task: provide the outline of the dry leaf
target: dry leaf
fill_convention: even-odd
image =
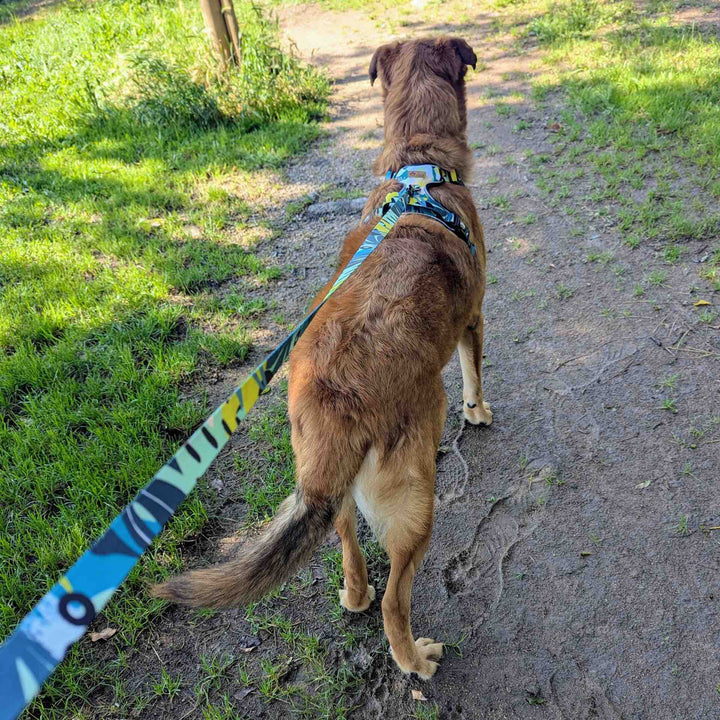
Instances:
[[[643,489],[647,488],[651,484],[652,480],[649,479],[645,481],[640,483],[635,486],[636,489]]]
[[[95,642],[108,639],[116,634],[117,629],[110,627],[108,627],[98,632],[90,632],[90,638],[92,642]]]
[[[417,701],[427,702],[427,698],[423,694],[422,690],[416,689],[412,689],[411,691],[413,699]]]
[[[699,300],[694,303],[694,306],[704,306],[711,305],[712,303],[706,300]]]

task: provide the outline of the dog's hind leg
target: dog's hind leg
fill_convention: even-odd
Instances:
[[[384,626],[395,661],[404,673],[416,673],[425,680],[435,673],[442,651],[442,644],[426,638],[413,639],[410,621],[412,581],[428,546],[432,529],[433,516],[436,443],[426,433],[424,438],[409,442],[380,468],[373,484],[376,489],[368,499],[373,504],[373,513],[385,530],[381,538],[390,558],[391,566],[387,587],[382,603]]]
[[[344,589],[339,591],[340,603],[343,607],[352,612],[360,612],[366,610],[375,597],[375,588],[368,584],[368,574],[365,560],[358,542],[356,531],[356,503],[349,492],[345,498],[341,509],[335,521],[335,527],[342,542],[343,562],[343,568],[345,580]]]
[[[490,425],[492,421],[492,414],[489,404],[483,400],[482,379],[483,333],[484,318],[480,312],[474,323],[463,331],[458,347],[463,379],[463,409],[465,418],[472,424],[479,424]]]
[[[408,498],[408,505],[414,509],[412,516],[408,515],[393,524],[385,539],[385,544],[392,563],[386,591],[382,603],[385,632],[390,643],[394,660],[404,673],[417,673],[422,679],[428,679],[435,673],[442,651],[442,644],[426,638],[413,639],[410,621],[411,601],[411,587],[415,573],[426,551],[430,539],[433,508],[433,497],[419,497]]]

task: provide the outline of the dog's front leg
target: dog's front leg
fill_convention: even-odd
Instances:
[[[461,337],[458,347],[463,379],[463,410],[465,418],[471,423],[488,425],[492,424],[492,414],[489,404],[483,400],[482,379],[483,333],[483,316],[480,312],[473,324],[465,328]]]

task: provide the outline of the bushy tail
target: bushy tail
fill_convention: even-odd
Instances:
[[[246,604],[260,598],[290,578],[310,560],[313,552],[325,539],[340,508],[342,498],[329,498],[307,504],[298,490],[285,500],[267,529],[256,539],[240,550],[237,558],[214,567],[188,572],[151,588],[151,594],[186,605],[218,608]]]

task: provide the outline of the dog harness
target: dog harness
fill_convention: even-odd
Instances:
[[[465,186],[455,170],[446,171],[438,166],[428,164],[404,166],[395,172],[388,171],[385,180],[396,180],[403,186],[399,191],[388,193],[382,206],[378,207],[373,213],[364,218],[364,222],[369,222],[373,216],[384,216],[394,202],[402,205],[400,215],[407,213],[422,214],[439,222],[465,242],[474,256],[477,251],[470,238],[470,230],[459,216],[446,208],[429,194],[428,187],[445,183]]]

